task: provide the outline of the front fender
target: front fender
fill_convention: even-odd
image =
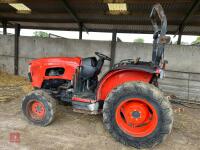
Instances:
[[[128,82],[134,81],[138,82],[142,82],[149,83],[151,80],[153,76],[153,74],[151,73],[139,70],[115,70],[106,74],[100,82],[98,87],[97,90],[97,100],[105,100],[109,94],[112,90],[113,89],[122,84]]]

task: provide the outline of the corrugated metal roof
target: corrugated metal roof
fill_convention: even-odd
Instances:
[[[118,32],[133,33],[153,33],[149,16],[153,4],[157,3],[161,3],[165,11],[166,15],[168,19],[168,33],[173,34],[177,33],[177,29],[181,24],[184,18],[187,14],[195,1],[196,0],[130,0],[124,0],[127,4],[127,8],[129,13],[126,15],[120,15],[114,16],[109,14],[107,3],[103,2],[103,0],[67,0],[68,5],[71,9],[76,15],[79,21],[75,20],[69,11],[66,11],[66,4],[62,2],[65,0],[40,0],[39,2],[34,0],[18,0],[18,2],[21,2],[28,6],[32,11],[32,13],[27,15],[21,14],[17,14],[15,10],[7,4],[0,3],[0,20],[7,20],[11,26],[16,23],[20,23],[23,28],[34,28],[49,29],[72,30],[79,30],[79,23],[83,23],[86,28],[90,31],[104,31],[109,32],[113,30],[117,30]],[[200,5],[198,8],[191,16],[185,24],[185,29],[183,30],[183,34],[196,35],[200,35]]]

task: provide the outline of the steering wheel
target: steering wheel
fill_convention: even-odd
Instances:
[[[94,53],[99,57],[109,61],[113,60],[111,58],[101,53],[97,52]]]

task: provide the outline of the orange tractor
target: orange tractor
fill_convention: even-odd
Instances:
[[[98,52],[95,53],[99,58],[93,57],[84,58],[78,57],[66,57],[44,58],[34,60],[29,63],[29,77],[35,90],[25,96],[22,102],[22,110],[27,120],[36,125],[45,126],[49,125],[55,118],[57,108],[57,104],[59,101],[69,103],[71,104],[74,111],[95,114],[102,113],[105,127],[115,139],[126,145],[129,145],[138,148],[150,148],[162,142],[171,131],[173,122],[173,115],[170,103],[159,89],[158,86],[158,78],[163,76],[165,62],[163,58],[165,44],[171,39],[166,36],[167,26],[167,20],[161,5],[156,3],[153,7],[150,17],[154,28],[152,62],[142,62],[144,61],[129,59],[123,60],[113,66],[113,68],[104,75],[99,81],[98,76],[101,70],[105,60],[109,61],[112,59],[107,56]],[[160,22],[158,26],[158,18]]]

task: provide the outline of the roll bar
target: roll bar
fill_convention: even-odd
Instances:
[[[165,36],[167,31],[167,19],[163,9],[161,5],[159,4],[155,4],[152,9],[150,16],[151,21],[153,26],[154,31],[153,38],[153,46],[152,59],[152,63],[157,66],[161,65],[160,64],[161,59],[164,59],[164,47],[166,43],[169,43],[170,39],[170,37],[169,36]],[[160,24],[158,24],[158,19],[160,20]]]

